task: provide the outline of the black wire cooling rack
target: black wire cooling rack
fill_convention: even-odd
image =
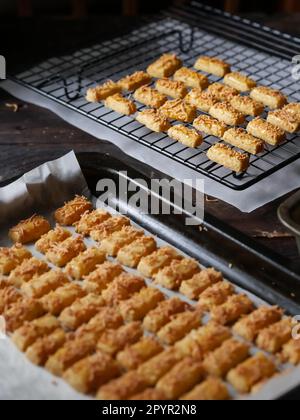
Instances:
[[[145,69],[155,59],[163,53],[172,51],[179,55],[187,67],[192,67],[197,57],[203,54],[220,57],[230,63],[235,71],[246,72],[260,84],[280,89],[289,97],[290,101],[300,101],[300,84],[291,77],[292,57],[300,52],[300,40],[240,18],[203,5],[193,0],[188,6],[170,9],[152,21],[144,20],[143,26],[129,34],[77,52],[69,56],[53,58],[28,71],[13,77],[13,80],[113,130],[130,138],[139,144],[156,151],[174,161],[194,170],[196,175],[203,174],[226,186],[236,190],[244,190],[294,161],[300,157],[300,135],[289,135],[284,143],[276,147],[266,146],[264,153],[250,158],[250,166],[247,172],[238,175],[208,160],[206,152],[218,139],[212,136],[206,136],[203,145],[196,149],[188,148],[172,140],[165,133],[154,133],[130,117],[120,115],[104,107],[104,105],[87,103],[85,99],[86,89],[109,79],[116,80],[137,70]],[[216,77],[209,75],[211,82],[219,81]],[[145,107],[140,105],[137,109],[141,110]]]

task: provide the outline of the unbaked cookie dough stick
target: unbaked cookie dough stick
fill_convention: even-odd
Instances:
[[[63,346],[67,338],[65,333],[62,329],[58,328],[50,334],[46,336],[40,338],[29,347],[26,352],[26,355],[29,360],[36,365],[41,366],[45,365],[49,357],[53,354],[62,346]]]
[[[276,372],[276,367],[274,363],[266,356],[262,353],[258,353],[258,354],[248,360],[240,365],[236,368],[230,371],[227,377],[228,382],[239,392],[244,393],[248,393],[254,385],[264,379],[269,378]]]
[[[230,65],[222,60],[216,57],[201,56],[197,60],[194,66],[197,70],[205,71],[206,72],[215,75],[219,77],[223,77],[228,73],[230,72]]]
[[[41,317],[46,312],[40,302],[36,300],[28,298],[24,298],[19,300],[13,304],[5,311],[3,315],[5,319],[6,323],[6,330],[9,332],[14,332],[19,328],[27,321],[32,321],[37,318]]]
[[[82,252],[86,250],[86,247],[82,237],[71,237],[60,243],[53,245],[46,254],[47,260],[58,267],[63,267],[67,265],[72,259],[76,257]]]
[[[102,297],[97,295],[90,294],[86,296],[77,300],[70,306],[64,309],[60,315],[59,320],[61,324],[65,329],[74,330],[83,324],[87,322],[99,312],[101,308],[106,304]]]
[[[214,83],[208,87],[208,93],[212,94],[218,101],[223,101],[227,102],[231,100],[235,96],[239,95],[239,91],[231,87],[225,85],[221,83]]]
[[[258,139],[250,134],[245,130],[241,128],[231,128],[224,133],[223,139],[225,142],[230,144],[249,153],[256,155],[263,152],[265,148],[265,144],[263,140]]]
[[[80,254],[68,263],[65,270],[66,274],[76,280],[79,280],[90,273],[95,269],[96,269],[97,265],[104,263],[106,259],[106,255],[103,251],[98,248],[88,248],[87,250]]]
[[[134,275],[126,272],[125,272],[114,279],[112,283],[110,283],[108,287],[103,291],[102,296],[106,302],[108,306],[113,306],[118,305],[122,301],[128,299],[135,293],[139,292],[142,288],[146,286],[146,284],[143,278]]]
[[[143,236],[130,244],[124,247],[119,251],[117,255],[117,259],[120,263],[124,265],[132,268],[136,268],[142,258],[154,252],[157,248],[156,240],[155,242],[154,238]]]
[[[182,66],[182,61],[174,54],[164,54],[157,60],[153,63],[148,66],[147,70],[148,74],[153,77],[158,78],[160,78],[171,77],[175,72],[177,70]]]
[[[201,294],[207,289],[217,283],[222,281],[223,279],[222,273],[218,272],[212,268],[206,269],[208,270],[203,270],[199,273],[196,274],[190,279],[182,282],[181,286],[179,291],[187,297],[192,300],[198,299]]]
[[[69,306],[77,299],[82,297],[86,294],[79,285],[72,283],[63,286],[57,289],[42,297],[40,301],[47,312],[51,313],[53,315],[58,316],[65,308]]]
[[[146,85],[150,83],[152,79],[150,75],[145,72],[141,71],[137,71],[131,75],[129,75],[121,79],[118,83],[119,86],[121,86],[122,90],[127,91],[134,91],[144,85]]]
[[[101,336],[97,344],[97,349],[112,356],[114,356],[128,345],[133,344],[140,340],[143,335],[143,331],[140,322],[132,322],[125,325],[116,330],[106,330]]]
[[[134,99],[142,104],[156,109],[161,107],[167,100],[167,96],[148,86],[143,86],[141,87],[135,91],[134,95]]]
[[[112,217],[107,220],[100,225],[94,228],[90,233],[91,238],[96,241],[100,242],[104,239],[113,234],[114,232],[119,231],[124,227],[130,225],[130,221],[127,217],[121,216],[115,216],[117,217]]]
[[[145,111],[139,112],[136,118],[137,121],[143,125],[145,125],[148,129],[153,131],[156,132],[166,132],[171,126],[171,125],[167,118],[157,110],[153,109],[146,109]]]
[[[144,232],[131,226],[125,226],[121,231],[115,232],[110,236],[104,239],[101,243],[101,250],[109,256],[116,257],[119,251],[124,247],[130,244],[139,238],[144,235]]]
[[[175,125],[168,130],[168,136],[173,139],[179,142],[188,147],[195,148],[199,147],[203,142],[203,138],[202,135],[195,130],[187,127],[183,125]]]
[[[143,391],[147,388],[147,382],[144,378],[139,372],[135,371],[130,371],[119,378],[112,381],[105,385],[101,387],[97,394],[96,399],[106,401],[113,400],[127,400],[134,395]]]
[[[300,103],[290,103],[284,107],[283,110],[289,114],[295,119],[299,122],[300,122]]]
[[[177,70],[175,74],[174,75],[174,80],[177,81],[183,82],[187,87],[191,88],[195,88],[199,89],[204,90],[210,85],[209,80],[206,76],[188,68],[184,67],[180,68],[182,69]]]
[[[131,100],[126,98],[119,93],[116,94],[107,98],[104,102],[105,107],[110,109],[120,114],[126,115],[130,115],[134,114],[137,110],[135,103]]]
[[[111,79],[103,84],[95,87],[91,88],[88,89],[86,95],[86,99],[88,102],[92,102],[94,103],[99,102],[106,99],[108,97],[117,93],[121,92],[121,87],[118,83],[114,83]]]
[[[292,335],[293,322],[291,318],[286,318],[276,323],[265,329],[260,332],[256,341],[257,346],[261,349],[270,353],[274,354],[278,352],[282,349],[283,345],[287,343],[291,339]]]
[[[226,376],[228,372],[249,357],[249,353],[250,347],[248,344],[242,342],[235,339],[231,339],[226,341],[222,344],[220,348],[211,353],[207,355],[203,362],[203,366],[205,370],[209,375],[218,377],[222,378]]]
[[[183,281],[192,277],[196,273],[200,272],[200,268],[198,262],[192,259],[183,259],[178,261],[174,261],[167,267],[159,271],[155,277],[155,283],[172,290],[178,290],[182,282]]]
[[[175,120],[186,123],[192,123],[197,116],[196,107],[189,104],[180,99],[171,100],[166,102],[159,110],[164,116],[170,119]]]
[[[183,400],[210,401],[225,401],[230,399],[230,395],[228,390],[225,384],[220,379],[216,378],[209,378],[197,386],[191,391],[179,399]]]
[[[184,302],[180,299],[176,297],[171,298],[159,303],[158,306],[147,314],[143,322],[143,325],[146,330],[152,333],[157,333],[162,327],[170,322],[173,315],[175,315],[188,309],[188,304]]]
[[[87,276],[84,277],[84,281],[82,285],[85,290],[87,291],[90,289],[96,290],[100,293],[105,290],[112,281],[124,271],[121,265],[106,261],[104,264],[98,266],[98,268]],[[94,284],[94,289],[93,287]]]
[[[287,97],[281,92],[277,90],[270,88],[271,87],[258,86],[251,91],[250,96],[253,99],[262,103],[271,109],[276,109],[281,108],[285,105],[287,104]]]
[[[127,347],[117,355],[117,360],[120,366],[125,370],[132,370],[137,369],[140,365],[158,354],[164,350],[162,346],[155,339],[151,337],[144,337],[139,341],[131,346]]]
[[[285,140],[285,135],[284,131],[270,123],[265,120],[257,118],[248,123],[247,130],[251,135],[263,140],[267,143],[273,146],[277,146]]]
[[[23,296],[19,290],[12,286],[7,287],[0,290],[0,314],[8,310],[11,305],[19,301],[23,298]]]
[[[141,320],[145,317],[147,313],[155,308],[158,304],[160,302],[166,298],[159,290],[155,288],[148,287],[143,289],[138,293],[134,295],[129,299],[120,303],[119,308],[121,314],[124,320],[128,322]]]
[[[174,400],[178,399],[181,395],[189,391],[204,378],[205,371],[204,370],[202,364],[199,360],[188,357],[177,364],[164,376],[160,379],[156,386],[157,389],[163,392],[166,396],[168,400]]]
[[[229,127],[223,122],[217,120],[207,115],[200,115],[199,117],[194,120],[193,125],[196,129],[203,132],[208,135],[211,135],[217,137],[222,138],[224,134]]]
[[[256,101],[248,96],[242,96],[238,95],[240,96],[234,96],[231,100],[230,102],[232,107],[234,108],[241,113],[245,115],[249,115],[255,117],[256,117],[260,115],[264,112],[264,106],[261,102]]]
[[[121,374],[120,370],[117,363],[109,356],[100,352],[98,352],[93,355],[86,358],[76,363],[63,374],[63,379],[77,391],[86,394],[90,394],[98,390],[98,388]]]
[[[183,257],[174,249],[170,247],[162,247],[153,253],[148,256],[142,258],[138,266],[138,270],[140,273],[142,275],[149,278],[153,278],[158,271],[171,264],[172,260],[181,260]]]
[[[260,332],[260,331],[274,324],[280,320],[283,314],[283,310],[275,306],[273,307],[261,307],[235,324],[233,328],[234,333],[235,333],[247,340],[250,341],[254,341]]]
[[[233,73],[228,73],[224,78],[224,83],[229,86],[241,92],[247,92],[251,90],[257,86],[257,84],[255,81],[248,77],[243,74],[236,72],[231,72]]]
[[[267,123],[268,122],[281,129],[287,132],[292,134],[298,132],[300,128],[300,123],[297,119],[287,112],[283,110],[277,110],[269,112],[267,119]]]
[[[58,225],[55,229],[50,231],[44,235],[36,242],[35,246],[36,250],[43,254],[46,254],[49,249],[55,244],[63,242],[65,240],[71,236],[71,233],[67,230]]]
[[[230,104],[229,102],[224,102],[222,103],[218,103],[212,106],[212,107],[209,112],[211,116],[222,122],[223,122],[228,125],[234,126],[243,124],[245,122],[245,118],[244,115],[235,110]]]
[[[171,345],[180,340],[188,334],[192,330],[197,328],[201,325],[202,313],[196,310],[197,311],[187,311],[173,316],[173,319],[160,330],[157,334],[158,338],[162,343],[167,345]]]
[[[74,224],[77,233],[81,234],[82,235],[87,236],[89,235],[91,231],[111,217],[111,214],[105,210],[101,209],[98,209],[91,212],[87,212],[83,214],[79,221]]]
[[[38,239],[43,235],[48,232],[51,228],[50,224],[43,216],[34,215],[26,220],[21,221],[19,224],[13,227],[9,231],[9,236],[12,241],[16,243],[25,244],[36,241]]]
[[[235,293],[235,289],[233,285],[227,281],[223,281],[215,284],[204,291],[200,296],[198,305],[202,310],[206,311],[210,311],[217,306],[221,305],[227,301],[227,299]]]
[[[185,101],[186,102],[194,106],[199,110],[208,113],[211,107],[217,103],[218,101],[212,94],[208,92],[204,92],[199,89],[192,89],[187,95],[184,99]]]
[[[15,287],[19,288],[25,283],[49,271],[50,267],[43,261],[37,259],[34,257],[24,261],[14,270],[10,274],[9,279],[9,283]]]
[[[20,264],[24,261],[31,258],[32,254],[24,247],[20,244],[16,243],[13,247],[9,248],[0,248],[0,275],[8,275]]]
[[[212,161],[217,163],[237,173],[246,172],[249,166],[250,160],[249,155],[238,152],[223,144],[217,143],[209,149],[207,153],[207,157]]]
[[[296,365],[300,364],[300,339],[294,340],[296,339],[293,339],[283,346],[282,356],[284,361],[285,361],[294,365]]]
[[[59,224],[67,226],[71,226],[75,223],[79,221],[82,215],[86,212],[92,210],[92,204],[86,197],[80,196],[76,196],[74,199],[68,202],[62,207],[57,210],[54,215],[56,220]]]
[[[31,322],[26,322],[24,325],[14,332],[12,339],[13,343],[17,346],[20,351],[24,352],[35,342],[42,337],[47,336],[57,329],[58,329],[60,325],[58,319],[50,315],[46,315]]]
[[[69,283],[67,276],[63,272],[59,270],[55,271],[56,270],[52,270],[45,273],[38,277],[34,278],[28,282],[22,284],[21,289],[22,293],[29,297],[38,299],[55,290]]]

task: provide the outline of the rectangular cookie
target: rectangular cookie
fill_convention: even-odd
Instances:
[[[143,125],[145,125],[149,130],[160,133],[161,132],[166,132],[171,126],[171,125],[167,118],[157,110],[153,109],[147,109],[138,113],[136,120]]]
[[[200,146],[203,142],[203,136],[195,130],[187,127],[183,125],[176,125],[171,127],[168,131],[168,135],[170,138],[175,140],[190,148],[196,148]]]
[[[135,104],[132,100],[126,98],[119,93],[116,94],[107,98],[104,102],[105,107],[110,109],[120,114],[129,116],[136,113],[137,109],[136,105]]]
[[[283,312],[280,308],[275,306],[273,307],[261,307],[249,315],[242,319],[234,325],[233,330],[235,333],[249,341],[254,341],[260,332],[260,331],[268,327],[277,322],[281,319]]]
[[[158,78],[162,78],[171,77],[175,72],[177,70],[182,66],[182,61],[174,54],[164,54],[157,60],[153,63],[148,66],[147,70],[148,74],[152,77]]]
[[[59,208],[54,215],[56,220],[59,224],[67,226],[71,226],[75,223],[79,221],[82,215],[88,211],[92,210],[92,204],[86,197],[82,196],[77,196],[72,200],[65,203],[63,207]]]
[[[178,260],[182,259],[182,256],[178,254],[178,253],[175,249],[166,246],[158,249],[158,250],[148,256],[142,258],[138,266],[138,270],[140,273],[142,275],[149,278],[153,278],[158,271],[171,264],[172,260]]]
[[[115,216],[117,217],[112,217],[107,220],[100,225],[94,228],[90,233],[91,238],[97,242],[101,242],[101,241],[114,233],[114,232],[119,231],[124,227],[130,225],[130,220],[127,218],[123,216]]]
[[[215,306],[221,305],[227,301],[227,299],[235,293],[235,289],[233,285],[227,281],[223,281],[215,284],[204,291],[200,296],[198,306],[202,308],[203,310],[207,311],[211,311]]]
[[[80,253],[85,251],[86,247],[82,237],[71,237],[60,243],[54,245],[47,251],[46,256],[47,260],[58,267],[63,267],[67,265],[73,258],[77,257]]]
[[[134,99],[142,104],[156,109],[161,107],[167,100],[168,99],[166,95],[161,93],[155,89],[152,88],[148,86],[143,86],[141,87],[135,91],[134,95]]]
[[[144,391],[137,394],[136,394],[130,398],[130,400],[137,401],[162,401],[166,400],[166,398],[165,394],[161,391],[155,388],[148,388]]]
[[[27,358],[34,364],[38,366],[44,366],[50,356],[56,352],[61,346],[63,346],[66,340],[66,334],[62,329],[58,328],[50,334],[40,338],[36,341],[27,349],[26,354]]]
[[[205,358],[203,362],[203,366],[208,375],[222,378],[226,376],[228,372],[234,368],[248,358],[250,353],[249,354],[250,346],[243,342],[239,341],[235,339],[229,339],[222,344],[218,349],[213,352],[208,354]]]
[[[179,99],[174,99],[176,100],[171,100],[166,102],[159,110],[164,116],[170,119],[175,120],[186,123],[192,123],[196,117],[197,116],[196,109],[195,107],[184,102],[183,100]]]
[[[211,107],[217,103],[218,101],[212,94],[208,92],[204,92],[199,89],[192,89],[183,100],[191,105],[195,106],[198,110],[208,113]]]
[[[10,285],[6,277],[5,277],[1,275],[0,276],[0,290],[3,290],[7,288],[8,287],[10,287]]]
[[[0,247],[0,275],[8,275],[19,265],[25,260],[29,259],[33,256],[27,249],[20,244],[16,244],[10,248]]]
[[[217,137],[222,138],[224,134],[228,128],[225,123],[219,121],[207,115],[200,115],[199,117],[194,120],[193,125],[196,129],[203,132],[208,135],[211,135]]]
[[[121,92],[121,87],[119,83],[115,83],[111,79],[103,84],[88,89],[86,93],[86,100],[89,102],[96,103],[106,99],[108,97],[117,93]]]
[[[21,300],[22,300],[23,296],[19,290],[12,286],[7,287],[0,290],[0,314],[2,314],[9,309],[11,305]]]
[[[238,152],[223,144],[217,143],[209,149],[207,153],[207,157],[212,161],[217,163],[237,173],[246,172],[249,166],[250,160],[249,155],[242,153]]]
[[[263,86],[258,86],[251,91],[250,96],[253,99],[259,102],[263,103],[263,104],[271,109],[275,109],[282,108],[283,106],[287,104],[287,97],[281,92],[272,88]]]
[[[270,123],[265,120],[258,118],[253,120],[248,123],[247,128],[248,133],[260,139],[273,146],[277,146],[278,145],[285,140],[285,135],[284,131]]]
[[[291,318],[286,318],[276,323],[265,329],[260,332],[257,338],[256,343],[259,348],[267,352],[275,354],[281,350],[284,344],[285,344],[291,339],[292,335],[292,322]]]
[[[103,332],[108,329],[116,329],[123,325],[123,320],[117,309],[109,307],[101,307],[98,312],[97,315],[90,319],[90,321],[77,329],[74,333],[74,339],[78,339],[90,336],[96,344],[100,337]]]
[[[264,106],[261,102],[256,101],[248,96],[242,96],[238,95],[233,97],[230,102],[232,107],[234,108],[242,114],[251,116],[256,117],[260,115],[264,112]]]
[[[192,330],[200,327],[201,323],[202,315],[201,311],[186,311],[172,316],[171,321],[160,329],[157,335],[159,339],[162,343],[167,345],[171,345],[182,339],[184,337]]]
[[[121,265],[106,261],[104,264],[98,266],[98,268],[87,276],[84,277],[83,288],[86,283],[90,283],[95,284],[99,293],[102,293],[113,280],[123,272],[123,269]]]
[[[137,239],[133,242],[131,244],[127,245],[120,250],[117,255],[117,259],[120,263],[124,265],[132,268],[136,268],[142,258],[154,252],[157,248],[156,242],[153,237],[149,237],[144,236]]]
[[[3,315],[5,319],[6,323],[6,330],[9,332],[13,332],[20,328],[24,323],[28,321],[32,321],[35,319],[40,317],[45,314],[45,310],[40,302],[36,300],[28,298],[24,298],[19,300],[13,304],[5,311]]]
[[[246,393],[250,392],[252,387],[259,382],[264,379],[270,378],[276,371],[276,367],[274,363],[266,356],[262,353],[258,353],[253,357],[247,360],[234,369],[233,369],[228,373],[227,378],[228,382],[240,393]]]
[[[110,355],[114,356],[128,345],[133,344],[140,340],[143,335],[143,331],[140,322],[132,322],[125,325],[116,330],[106,330],[101,336],[98,341],[97,346],[98,350]]]
[[[177,364],[164,376],[157,382],[156,388],[164,393],[166,397],[166,400],[176,400],[182,395],[190,390],[196,385],[203,379],[205,374],[202,363],[198,360],[191,357],[187,357]]]
[[[227,74],[226,74],[224,78],[224,83],[229,86],[241,92],[246,92],[250,91],[257,86],[257,83],[252,79],[241,73],[237,72],[232,72]]]
[[[235,110],[230,104],[229,102],[221,102],[223,103],[218,103],[212,106],[212,107],[209,112],[212,117],[228,125],[234,126],[243,124],[245,122],[245,118],[244,115]]]
[[[142,236],[143,236],[144,232],[131,226],[125,226],[122,230],[115,232],[110,236],[104,239],[101,243],[101,250],[109,256],[116,257],[119,251],[124,247],[130,244]]]
[[[62,271],[58,270],[52,270],[45,273],[38,277],[34,278],[26,283],[22,283],[21,290],[23,294],[29,297],[38,299],[55,290],[69,283],[69,281],[67,277]]]
[[[280,129],[292,134],[298,132],[300,128],[300,122],[296,119],[289,113],[283,110],[277,110],[269,112],[267,119],[267,121],[275,126],[280,128]]]
[[[133,294],[139,292],[146,285],[144,280],[140,277],[125,272],[113,280],[113,282],[109,284],[109,286],[103,291],[102,296],[106,300],[107,305],[111,306],[113,305],[117,305],[123,300],[129,299]]]
[[[9,230],[9,238],[15,243],[25,244],[33,242],[37,240],[51,229],[51,227],[49,223],[43,216],[34,215],[28,219],[24,220],[20,222]]]
[[[43,254],[46,254],[49,249],[55,244],[60,243],[67,239],[67,238],[71,237],[71,233],[67,230],[58,225],[55,229],[50,231],[44,235],[36,242],[35,246],[36,250]]]
[[[155,283],[156,283],[168,289],[174,290],[178,290],[182,282],[183,281],[190,278],[201,270],[200,269],[198,262],[192,259],[186,259],[172,261],[170,265],[164,268],[157,273],[155,277]]]
[[[158,341],[151,337],[145,337],[141,339],[141,340],[134,344],[125,348],[123,351],[119,352],[117,356],[117,360],[122,369],[130,371],[136,369],[143,363],[147,361],[158,354],[163,351],[163,347],[158,343]]]
[[[96,228],[104,222],[111,217],[110,213],[105,210],[101,209],[97,209],[91,212],[87,212],[83,214],[79,221],[74,224],[77,233],[82,235],[85,236],[89,236],[90,232]]]
[[[229,86],[227,86],[221,83],[216,82],[216,83],[211,84],[208,88],[207,92],[211,94],[219,101],[221,101],[230,102],[232,98],[238,95],[239,95],[239,91]]]
[[[97,295],[90,294],[77,300],[63,310],[59,317],[59,321],[64,328],[70,330],[75,330],[83,324],[89,322],[91,318],[95,316],[105,304],[105,302],[101,296]]]
[[[173,316],[182,312],[188,309],[188,304],[184,302],[180,299],[176,297],[171,298],[163,301],[159,303],[157,307],[148,313],[144,319],[143,324],[144,328],[149,332],[153,333],[157,333],[161,328],[170,322]]]
[[[130,75],[129,75],[121,79],[118,83],[119,86],[121,86],[122,90],[127,91],[134,91],[144,85],[146,85],[150,83],[152,79],[150,75],[147,73],[143,71],[138,71]]]
[[[295,119],[299,122],[300,122],[300,103],[290,103],[284,107],[283,110],[289,114]]]
[[[258,139],[250,134],[245,130],[241,128],[231,128],[224,133],[223,140],[229,144],[254,155],[256,155],[263,152],[265,147],[264,141]]]
[[[202,56],[197,59],[197,60],[194,66],[197,70],[200,70],[219,77],[223,77],[228,73],[230,72],[230,65],[222,60],[215,57]]]
[[[183,82],[167,79],[159,79],[156,83],[156,90],[162,94],[176,99],[182,99],[187,95],[188,91],[184,83]]]
[[[253,311],[255,307],[253,303],[247,295],[240,294],[234,295],[228,298],[228,300],[223,304],[219,306],[214,307],[211,312],[211,319],[216,322],[220,324],[225,325],[231,324],[235,322],[244,315],[246,315]]]
[[[104,353],[98,352],[76,363],[63,374],[63,379],[76,390],[84,394],[89,394],[98,390],[100,386],[101,386],[120,375],[120,370],[116,361]]]
[[[98,400],[108,401],[113,400],[127,400],[135,394],[144,391],[147,387],[147,383],[145,379],[136,371],[130,371],[125,374],[119,378],[113,380],[100,388],[96,396]]]
[[[284,361],[294,365],[298,365],[300,362],[300,339],[297,340],[293,339],[286,343],[283,347],[282,356]]]
[[[72,283],[62,286],[57,289],[42,297],[40,301],[42,304],[45,310],[53,315],[58,316],[66,307],[71,306],[73,302],[79,298],[83,297],[85,294],[81,287],[79,285]]]
[[[162,292],[154,288],[148,287],[141,289],[141,291],[135,294],[129,299],[121,302],[119,308],[121,314],[124,320],[128,322],[141,320],[145,317],[148,312],[152,310],[157,306],[159,302],[165,299],[165,297]]]
[[[186,67],[183,67],[176,71],[174,75],[174,80],[176,81],[183,82],[187,87],[192,88],[196,88],[201,90],[205,90],[209,85],[209,80],[206,76]]]
[[[34,257],[25,260],[17,267],[10,273],[9,279],[9,283],[14,286],[20,288],[24,283],[28,282],[34,278],[38,277],[43,274],[49,271],[50,267],[45,262],[38,259]]]
[[[17,347],[20,351],[24,352],[35,342],[42,337],[47,336],[60,327],[59,322],[56,318],[51,315],[46,315],[31,322],[27,322],[21,327],[15,331],[11,338],[13,342]]]
[[[228,390],[225,384],[220,379],[216,378],[209,378],[198,385],[191,391],[180,398],[181,400],[200,401],[225,401],[230,399],[230,395]]]
[[[210,269],[199,271],[201,272],[196,274],[190,279],[182,282],[179,291],[184,295],[190,299],[194,300],[198,299],[201,294],[207,289],[217,283],[223,281],[222,273],[218,272],[212,268],[208,268]]]
[[[106,259],[106,255],[101,249],[93,247],[95,248],[89,248],[70,261],[67,265],[65,269],[66,274],[76,280],[79,280],[90,273],[96,269],[97,265],[104,263]]]

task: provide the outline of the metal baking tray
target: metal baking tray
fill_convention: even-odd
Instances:
[[[278,211],[278,215],[280,220],[283,224],[295,237],[297,242],[298,248],[300,254],[300,191],[299,191],[287,200],[279,207]]]

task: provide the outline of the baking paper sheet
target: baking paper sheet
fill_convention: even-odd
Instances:
[[[47,163],[31,171],[9,186],[0,189],[0,209],[1,213],[0,224],[0,246],[10,246],[11,244],[7,236],[7,232],[12,223],[23,217],[26,212],[29,216],[38,209],[53,223],[52,212],[66,200],[70,199],[76,194],[83,194],[91,198],[88,188],[75,154],[72,152],[55,161]],[[0,400],[8,399],[13,400],[82,400],[89,399],[73,390],[62,380],[51,375],[44,369],[32,365],[21,352],[19,352],[9,339],[0,339]],[[300,381],[300,368],[292,368],[292,372],[273,380],[259,393],[255,395],[254,399],[273,399],[294,388]],[[176,295],[190,303],[194,303],[177,293],[158,287],[169,297]],[[258,306],[266,303],[244,290]],[[30,251],[41,259],[41,254],[36,253],[33,246],[30,246]],[[167,243],[157,238],[158,245],[163,246]],[[232,396],[239,398],[234,391],[230,389]],[[86,244],[91,245],[92,241],[86,238]],[[238,293],[243,289],[237,288]],[[254,347],[253,352],[258,351]],[[147,281],[148,285],[152,283]]]

